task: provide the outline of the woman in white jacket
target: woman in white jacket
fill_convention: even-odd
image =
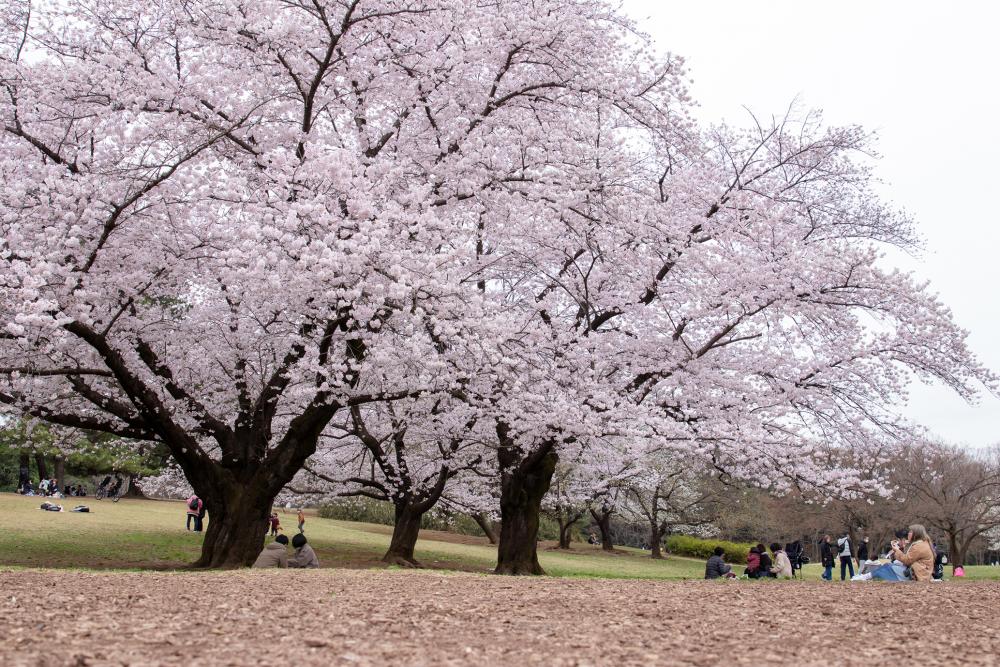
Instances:
[[[793,573],[791,562],[785,551],[781,547],[779,543],[772,543],[770,546],[773,556],[773,565],[769,571],[776,577],[782,579],[792,579]]]

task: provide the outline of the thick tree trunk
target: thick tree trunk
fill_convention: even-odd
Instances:
[[[504,447],[497,451],[501,470],[501,529],[498,550],[498,561],[495,573],[510,575],[544,575],[537,558],[537,542],[541,501],[548,490],[559,458],[550,445],[545,447],[523,458],[516,449]]]
[[[569,522],[560,516],[559,522],[559,534],[558,549],[570,549],[571,537],[571,528],[574,522]]]
[[[418,536],[423,513],[416,510],[411,504],[401,503],[395,506],[395,521],[390,545],[382,560],[387,563],[409,567],[421,567],[420,563],[414,557],[415,546]]]
[[[470,515],[481,529],[491,544],[496,546],[498,540],[495,528],[493,522],[488,519],[483,513],[478,512]]]
[[[650,557],[654,559],[662,559],[661,540],[662,542],[662,532],[658,525],[651,525],[649,539],[651,552]]]
[[[614,551],[613,541],[611,537],[610,520],[612,512],[608,511],[597,512],[591,508],[590,512],[601,533],[601,542],[602,550],[607,551]]]
[[[48,479],[49,475],[44,456],[39,453],[35,453],[35,460],[39,476],[39,482],[43,479]]]
[[[136,483],[137,476],[133,475],[130,479],[129,487],[124,497],[138,499],[146,499],[145,495]]]
[[[968,547],[968,542],[960,541],[957,535],[948,533],[949,547],[949,562],[953,571],[958,567],[965,567],[966,558]]]
[[[195,492],[203,501],[208,512],[208,524],[203,543],[201,557],[192,566],[196,568],[238,568],[252,565],[263,547],[270,511],[275,494],[270,494],[258,484],[219,483],[215,488],[200,488],[195,485]]]
[[[55,477],[60,490],[65,491],[65,459],[60,456],[55,458],[54,469]]]
[[[19,471],[18,488],[22,487],[30,481],[30,454],[26,451],[21,451],[19,454]]]

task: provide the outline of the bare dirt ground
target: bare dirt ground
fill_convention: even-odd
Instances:
[[[834,665],[911,664],[992,665],[1000,662],[1000,583],[884,584],[841,584],[786,582],[669,582],[504,577],[396,571],[247,571],[212,573],[86,573],[46,570],[0,571],[0,665],[95,665],[545,665],[549,667],[596,665]]]

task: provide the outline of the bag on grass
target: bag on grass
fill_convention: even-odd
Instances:
[[[72,512],[89,513],[90,511],[89,507],[85,505],[78,505],[71,510]]]
[[[40,510],[59,512],[63,510],[62,506],[55,504],[47,502],[43,502],[40,506]]]

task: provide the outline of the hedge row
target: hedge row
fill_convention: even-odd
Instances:
[[[734,565],[741,565],[745,563],[750,548],[756,545],[749,543],[740,543],[721,540],[705,539],[683,535],[671,535],[666,540],[666,546],[670,553],[680,555],[707,560],[713,554],[716,547],[721,546],[725,551],[724,557],[725,561]]]

